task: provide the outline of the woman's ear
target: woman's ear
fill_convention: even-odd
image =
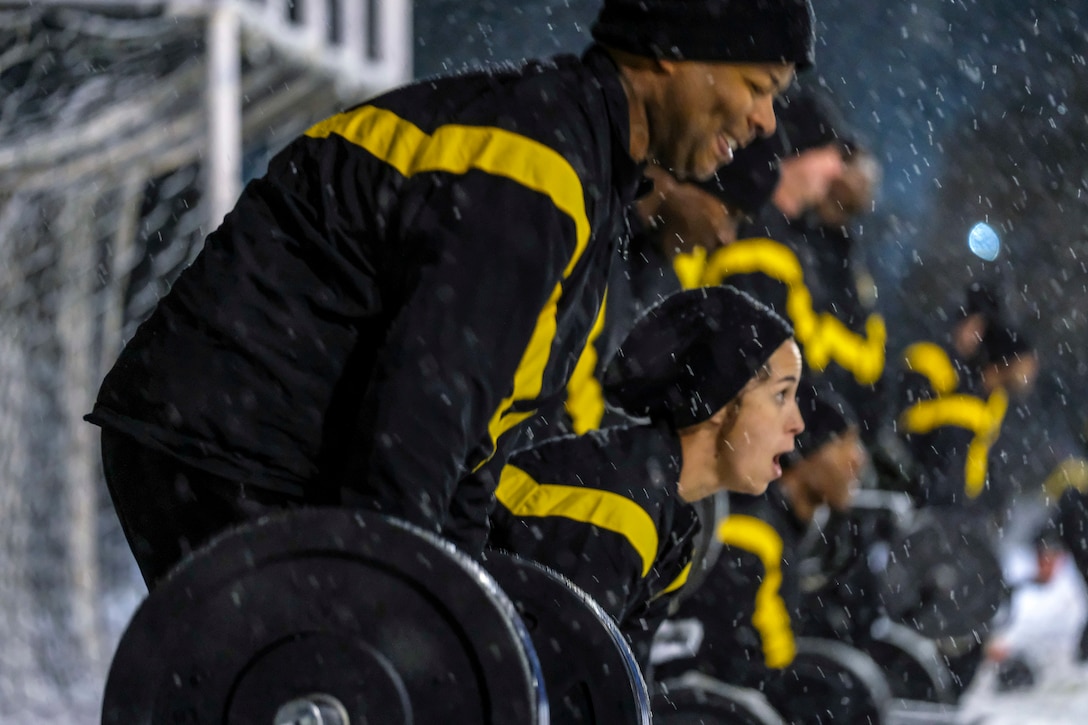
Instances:
[[[721,428],[723,433],[728,431],[735,422],[739,414],[741,403],[741,397],[738,396],[714,413],[709,420]]]

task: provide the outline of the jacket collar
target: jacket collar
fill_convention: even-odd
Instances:
[[[650,182],[644,175],[645,163],[635,161],[630,154],[630,119],[627,95],[620,80],[618,67],[602,46],[594,44],[587,49],[581,60],[596,78],[604,99],[608,116],[613,150],[613,185],[619,191],[622,202],[626,205],[648,192],[652,186],[645,186]]]

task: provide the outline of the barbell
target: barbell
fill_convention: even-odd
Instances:
[[[138,607],[121,638],[110,667],[103,700],[102,721],[105,725],[201,723],[239,725],[355,725],[366,723],[555,723],[648,724],[649,704],[644,681],[615,624],[582,591],[544,567],[503,554],[489,553],[482,565],[441,538],[389,516],[343,509],[309,509],[282,513],[225,532],[185,559]]]

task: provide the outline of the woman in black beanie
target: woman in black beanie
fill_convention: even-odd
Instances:
[[[689,573],[698,519],[690,503],[724,489],[759,493],[781,473],[780,458],[792,450],[803,423],[795,399],[802,360],[788,324],[766,306],[732,288],[718,287],[676,293],[648,311],[636,324],[603,379],[608,400],[643,422],[550,440],[514,454],[502,472],[492,524],[491,546],[533,559],[556,569],[593,596],[631,638],[637,657],[648,660],[648,640]]]

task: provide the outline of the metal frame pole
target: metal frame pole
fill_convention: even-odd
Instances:
[[[207,23],[207,70],[208,152],[205,160],[206,176],[207,232],[217,228],[236,202],[241,187],[242,123],[240,65],[240,23],[236,7],[228,0],[210,5]]]

